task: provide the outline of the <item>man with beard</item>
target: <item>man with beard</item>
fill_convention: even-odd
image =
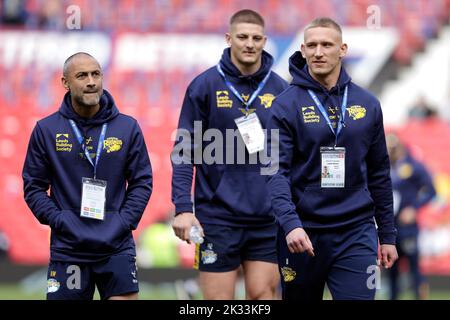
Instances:
[[[58,111],[37,122],[31,136],[23,170],[24,194],[27,204],[40,223],[51,226],[50,261],[47,282],[47,299],[92,299],[96,285],[102,299],[137,299],[138,285],[135,260],[135,245],[131,230],[136,229],[152,192],[152,170],[142,132],[136,120],[129,116],[120,113],[110,93],[102,88],[103,73],[99,63],[89,54],[80,52],[69,57],[64,63],[62,83],[67,92]]]

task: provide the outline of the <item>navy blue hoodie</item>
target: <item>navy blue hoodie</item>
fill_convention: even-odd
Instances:
[[[395,197],[394,197],[398,202],[395,206],[396,225],[398,230],[398,240],[405,237],[417,236],[419,231],[417,223],[403,225],[398,223],[399,214],[404,208],[411,207],[418,210],[432,200],[436,193],[433,183],[432,178],[425,167],[408,153],[405,157],[396,162],[391,171],[392,184]]]
[[[135,255],[135,246],[131,231],[136,229],[150,197],[152,189],[152,171],[143,135],[136,120],[126,115],[120,114],[110,94],[105,89],[100,101],[101,108],[94,117],[87,119],[81,117],[72,109],[70,93],[66,94],[59,111],[37,122],[31,136],[23,170],[24,192],[25,199],[32,212],[41,223],[51,227],[51,261],[88,262],[97,261],[117,253]],[[105,216],[103,221],[80,217],[82,177],[93,178],[93,167],[85,157],[81,147],[72,130],[69,119],[74,120],[85,139],[87,147],[94,161],[102,124],[107,123],[107,129],[103,148],[97,169],[97,179],[107,180]],[[50,187],[50,195],[46,194]]]
[[[293,80],[289,88],[275,99],[267,125],[267,130],[279,129],[279,163],[276,158],[272,159],[272,168],[278,168],[277,174],[268,175],[268,186],[276,216],[286,235],[295,228],[300,227],[315,229],[332,229],[369,221],[375,216],[380,240],[382,244],[395,244],[395,233],[392,200],[392,187],[389,173],[390,167],[385,140],[381,107],[378,101],[373,95],[353,83],[343,67],[336,86],[328,91],[310,76],[307,66],[299,51],[290,58],[290,70]],[[345,126],[338,137],[337,146],[346,148],[345,163],[345,188],[321,188],[320,183],[321,165],[320,146],[335,146],[335,137],[325,120],[307,91],[310,88],[317,96],[331,117],[336,107],[340,110],[345,86],[348,86],[348,96],[347,111],[345,115]],[[269,140],[269,145],[275,142]]]
[[[194,162],[195,164],[195,214],[201,223],[236,226],[273,223],[274,219],[264,177],[260,175],[261,158],[252,163],[246,150],[244,164],[237,164],[236,149],[246,149],[236,127],[235,119],[243,116],[244,106],[233,94],[218,71],[215,66],[196,77],[190,84],[187,89],[181,111],[178,128],[178,137],[172,155],[173,170],[172,189],[172,200],[176,208],[176,214],[183,212],[194,212],[191,194]],[[226,48],[219,63],[225,75],[241,95],[248,99],[272,67],[273,59],[268,53],[263,51],[261,68],[253,75],[242,75],[230,59],[230,49]],[[287,87],[287,83],[272,71],[267,82],[249,108],[249,112],[256,112],[264,128],[274,97]],[[195,152],[209,153],[208,145],[212,148],[213,141],[202,141],[201,136],[209,128],[215,128],[222,135],[224,143],[220,150],[224,157],[221,163],[207,163],[195,160]],[[196,133],[200,140],[194,139],[194,121],[200,121],[202,127]],[[226,129],[236,130],[236,136],[232,139],[226,139]],[[175,158],[185,158],[184,163],[176,163]],[[186,152],[178,152],[181,147]],[[184,130],[186,134],[179,134]]]

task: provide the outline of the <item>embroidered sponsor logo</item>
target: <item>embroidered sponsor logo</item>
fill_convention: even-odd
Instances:
[[[216,91],[216,95],[217,107],[220,108],[231,108],[233,103],[229,96],[229,92],[227,90],[224,90],[220,91]]]
[[[318,123],[320,122],[320,118],[318,114],[316,113],[315,108],[314,106],[309,106],[305,107],[301,107],[304,123]]]
[[[71,143],[69,143],[69,134],[67,133],[58,133],[56,134],[55,143],[56,151],[59,152],[71,152],[73,144]]]

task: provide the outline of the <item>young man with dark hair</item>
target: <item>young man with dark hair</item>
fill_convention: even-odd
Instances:
[[[266,42],[263,19],[256,11],[242,10],[231,16],[229,32],[225,36],[229,48],[225,49],[219,63],[196,77],[187,89],[180,116],[177,138],[172,156],[173,167],[172,198],[176,208],[176,214],[173,224],[174,233],[181,239],[189,242],[189,232],[192,226],[201,226],[205,238],[203,244],[197,244],[197,265],[200,271],[199,281],[205,299],[234,299],[235,287],[240,265],[244,275],[247,299],[273,299],[279,282],[276,260],[276,237],[277,229],[266,187],[265,178],[261,173],[261,154],[264,150],[264,136],[263,129],[274,97],[286,88],[287,83],[271,70],[273,59],[264,49]],[[192,179],[195,166],[195,199],[193,204],[191,197]],[[209,153],[218,161],[210,161],[205,158]],[[195,159],[197,153],[204,157],[199,162]],[[199,142],[195,138],[195,134],[205,138]],[[256,155],[260,155],[260,161],[252,162]],[[212,139],[206,137],[212,134],[218,138]]]

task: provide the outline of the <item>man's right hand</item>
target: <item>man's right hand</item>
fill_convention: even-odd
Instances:
[[[315,256],[314,251],[314,249],[310,240],[307,234],[303,228],[296,228],[291,231],[290,231],[286,237],[287,244],[290,252],[293,253],[301,253],[307,251],[308,255],[312,257]]]
[[[188,242],[186,243],[191,244],[189,235],[191,227],[195,225],[199,227],[201,231],[202,236],[204,237],[203,229],[195,216],[192,212],[184,212],[175,216],[174,221],[173,219],[172,227],[176,236],[182,240]]]

